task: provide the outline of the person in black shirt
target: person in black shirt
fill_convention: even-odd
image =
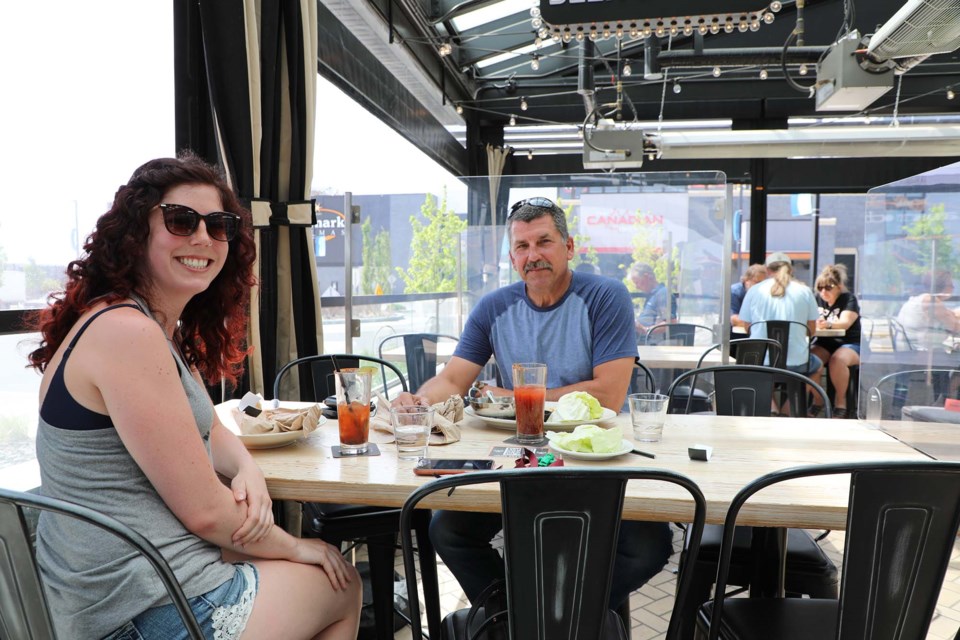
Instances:
[[[850,377],[849,366],[860,364],[860,348],[861,328],[859,303],[854,295],[846,289],[847,274],[845,266],[841,264],[824,266],[815,283],[817,304],[820,310],[820,317],[817,322],[817,329],[845,329],[844,335],[839,337],[817,337],[810,350],[826,364],[830,381],[835,391],[833,418],[849,418],[849,411],[846,405],[846,396]],[[811,408],[811,415],[819,414],[821,406],[814,404]]]

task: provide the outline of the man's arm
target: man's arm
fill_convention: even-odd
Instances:
[[[574,391],[584,391],[589,393],[597,399],[601,405],[619,413],[624,403],[629,385],[635,358],[627,357],[608,361],[593,368],[593,379],[557,388],[547,390],[546,399],[552,401],[558,400],[562,395]]]
[[[429,404],[433,404],[444,401],[452,395],[464,396],[473,382],[482,370],[482,366],[460,357],[453,356],[436,376],[426,381],[417,391],[415,396],[409,393],[401,393],[395,401],[398,405],[422,404],[416,400],[421,398]]]

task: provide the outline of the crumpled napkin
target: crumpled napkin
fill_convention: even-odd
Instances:
[[[430,445],[443,445],[458,442],[461,438],[460,426],[456,423],[461,421],[464,416],[464,403],[463,398],[457,395],[452,395],[446,401],[432,405],[435,410],[434,423],[429,442]],[[371,427],[378,431],[393,434],[393,429],[390,414],[391,401],[381,394],[377,395],[377,415],[371,418]]]
[[[307,408],[301,409],[280,408],[263,410],[257,417],[248,415],[238,409],[234,409],[234,417],[242,435],[253,435],[304,430],[305,435],[310,433],[317,428],[322,416],[322,409],[318,403]]]

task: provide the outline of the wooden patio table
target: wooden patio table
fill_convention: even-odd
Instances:
[[[794,466],[843,461],[896,460],[921,460],[930,458],[867,423],[851,420],[734,417],[669,415],[661,443],[638,443],[639,448],[656,454],[656,460],[630,454],[603,461],[584,461],[565,457],[566,466],[648,467],[673,470],[691,477],[700,487],[708,502],[707,522],[721,524],[733,495],[748,482],[765,473]],[[432,479],[413,474],[414,461],[398,460],[391,435],[371,430],[371,442],[379,442],[381,456],[333,459],[331,446],[338,444],[337,424],[330,420],[315,432],[283,448],[252,451],[254,458],[264,473],[270,494],[277,500],[312,501],[399,507],[413,489]],[[842,530],[845,526],[847,493],[846,478],[822,477],[781,484],[757,495],[742,511],[740,524]],[[647,483],[631,483],[626,492],[624,516],[629,519],[680,522],[692,520],[692,503],[680,489]],[[429,447],[430,458],[489,458],[493,447],[503,445],[512,432],[488,426],[475,417],[464,418],[461,442]],[[461,487],[451,495],[436,495],[423,506],[436,509],[499,512],[499,496],[495,486]],[[687,448],[695,443],[713,446],[712,458],[707,462],[689,460]],[[621,414],[609,422],[622,430],[624,439],[633,440],[629,415]],[[496,457],[496,464],[512,468],[515,457]],[[220,404],[221,417],[230,413]]]

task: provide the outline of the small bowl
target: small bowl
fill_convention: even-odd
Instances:
[[[510,396],[505,396],[497,397],[493,400],[486,396],[466,398],[469,405],[478,416],[495,418],[510,419],[515,417],[514,397]]]

